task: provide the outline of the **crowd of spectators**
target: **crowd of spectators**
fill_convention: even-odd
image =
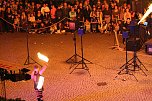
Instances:
[[[91,32],[96,32],[98,31],[102,33],[106,33],[106,32],[111,30],[115,30],[119,33],[127,25],[123,25],[129,23],[133,20],[138,19],[137,14],[136,12],[131,10],[131,5],[125,2],[122,4],[119,3],[119,0],[70,0],[74,2],[67,2],[60,0],[56,0],[61,2],[52,2],[55,0],[46,0],[42,1],[38,0],[0,0],[0,15],[3,20],[2,19],[0,20],[1,24],[0,23],[1,28],[0,31],[9,32],[20,31],[24,31],[28,30],[31,33],[41,33],[39,34],[48,33],[63,33],[67,31],[70,31],[70,23],[75,23],[75,27],[76,29],[82,26],[84,27],[86,31]]]

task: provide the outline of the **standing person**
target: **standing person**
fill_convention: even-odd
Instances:
[[[96,32],[97,28],[97,24],[98,22],[97,17],[97,13],[95,5],[94,4],[93,9],[90,14],[91,22],[91,30],[92,32]]]
[[[130,13],[129,9],[126,9],[126,10],[124,14],[124,22],[127,22],[127,19],[130,19],[131,21],[131,11]]]
[[[56,15],[56,10],[57,10],[53,4],[51,7],[50,13],[51,17],[51,22],[54,23],[56,22],[56,18],[55,13]]]
[[[61,5],[59,5],[57,9],[55,14],[57,22],[61,21],[63,17],[63,13],[61,7]],[[59,23],[57,23],[57,29],[59,32],[60,34],[62,22]]]
[[[77,27],[75,28],[80,28],[78,27],[83,26],[84,22],[84,17],[83,12],[79,9],[77,9],[76,16],[76,25]]]
[[[76,18],[77,15],[75,10],[74,7],[71,7],[71,11],[69,12],[69,16],[71,21],[75,22]]]
[[[65,3],[64,1],[62,10],[63,12],[63,16],[65,17],[69,17],[69,13],[70,9],[68,7],[66,1]]]
[[[44,65],[40,71],[39,68],[36,64],[34,67],[34,69],[31,75],[31,78],[34,82],[34,88],[37,94],[37,100],[39,101],[43,101],[42,98],[43,97],[42,92],[44,91],[43,87],[40,89],[37,88],[38,83],[40,75],[41,77],[43,73],[46,69],[47,67],[47,65]]]
[[[106,3],[105,8],[103,11],[103,17],[107,24],[109,24],[111,19],[111,12],[109,8],[109,5],[107,4]]]
[[[86,21],[86,19],[90,21],[90,16],[91,10],[88,5],[87,5],[83,11],[84,17],[84,21]]]

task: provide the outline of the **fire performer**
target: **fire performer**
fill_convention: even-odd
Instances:
[[[44,71],[45,71],[48,66],[48,64],[46,63],[45,64],[42,68],[41,71],[38,66],[39,65],[35,65],[34,68],[33,72],[31,74],[31,78],[34,82],[34,88],[37,94],[37,100],[39,101],[43,101],[42,97],[43,98],[42,92],[43,93],[44,90],[43,85],[44,81],[44,77],[42,75]],[[45,56],[40,53],[38,53],[38,58],[46,62],[49,62],[48,61],[49,59]],[[46,60],[47,58],[47,61]]]

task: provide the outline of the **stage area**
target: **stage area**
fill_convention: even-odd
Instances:
[[[49,60],[49,65],[43,75],[45,77],[44,88],[44,101],[152,101],[152,56],[145,53],[144,48],[137,52],[137,56],[142,62],[148,70],[148,71],[141,67],[143,71],[148,75],[146,77],[141,70],[134,72],[134,76],[126,74],[120,75],[116,78],[117,74],[121,69],[120,68],[125,62],[125,51],[114,50],[110,48],[114,45],[114,34],[108,35],[110,34],[90,33],[86,33],[83,37],[84,54],[84,58],[88,59],[90,61],[94,64],[87,64],[91,77],[87,71],[83,69],[75,69],[73,73],[69,74],[71,70],[70,67],[71,65],[65,62],[69,58],[74,54],[73,34],[70,33],[66,34],[42,34],[44,35],[36,34],[29,34],[29,44],[30,56],[35,60],[41,64],[43,64],[37,57],[37,52],[40,52],[44,54],[49,57],[50,61]],[[24,63],[27,57],[26,38],[26,33],[0,33],[0,61],[6,61],[13,65],[17,64],[17,66],[22,66],[17,68],[13,67],[11,69],[18,71],[19,68],[25,67],[30,70],[28,73],[29,75],[33,69],[32,65],[24,66]],[[20,98],[27,101],[36,101],[36,96],[33,85],[33,81],[31,80],[14,82],[7,80],[6,83],[6,98]],[[77,35],[77,54],[81,55],[80,36]],[[128,59],[131,59],[133,57],[133,53],[129,51],[128,55]],[[119,35],[120,44],[122,42],[121,35]],[[136,81],[135,76],[138,80],[138,82]],[[122,44],[119,46],[124,47]],[[2,84],[0,89],[2,89]]]

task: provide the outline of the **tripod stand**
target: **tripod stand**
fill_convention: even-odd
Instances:
[[[136,67],[141,70],[142,70],[142,72],[146,75],[144,76],[148,76],[146,74],[142,69],[141,66],[143,66],[146,71],[148,71],[141,61],[140,60],[137,55],[137,48],[136,50],[137,46],[137,40],[136,36],[138,36],[135,34],[139,34],[139,25],[137,26],[136,24],[135,26],[131,26],[132,32],[134,36],[133,35],[134,39],[134,47],[133,51],[134,49],[134,54],[133,58],[128,61],[128,62],[133,61],[131,63],[133,67],[133,71],[136,71]],[[141,39],[140,36],[138,37]],[[141,41],[142,41],[143,40],[141,40]]]
[[[120,67],[121,70],[116,74],[119,74],[115,77],[116,79],[118,75],[125,74],[133,75],[137,81],[138,81],[136,77],[135,77],[133,73],[131,73],[131,71],[129,69],[130,64],[128,60],[127,49],[128,36],[128,32],[124,32],[122,33],[123,35],[124,40],[125,38],[126,45],[126,49],[125,53],[126,57],[126,63]],[[124,73],[121,72],[125,71],[124,72]]]
[[[5,82],[6,70],[5,70],[1,68],[0,69],[0,77],[1,91],[1,95],[0,96],[4,98],[4,101],[6,101],[6,86]]]
[[[83,33],[84,35],[83,29],[78,29],[78,34],[82,35],[81,36],[81,47],[82,57],[81,58],[82,60],[76,63],[79,63],[75,65],[77,66],[73,65],[74,66],[75,66],[71,72],[70,71],[70,75],[75,69],[82,69],[87,70],[90,76],[91,76],[90,71],[89,73],[89,69],[85,62],[85,60],[91,62],[89,63],[93,63],[88,60],[84,58],[83,47],[83,37],[82,39]],[[81,64],[82,67],[80,68],[76,68]],[[72,66],[71,65],[71,67],[72,67]]]
[[[24,65],[35,64],[36,63],[40,65],[41,67],[41,65],[32,58],[30,57],[29,46],[29,41],[28,43],[29,39],[28,33],[28,29],[27,27],[26,34],[26,40],[27,52],[27,57],[25,62]],[[30,61],[31,60],[33,61]]]
[[[138,69],[142,70],[143,73],[145,74],[145,76],[147,76],[146,73],[143,71],[143,69],[140,67],[143,66],[146,71],[148,71],[145,66],[143,65],[143,63],[140,61],[140,59],[138,58],[138,56],[137,56],[137,51],[136,51],[137,43],[136,43],[136,39],[134,39],[134,55],[133,55],[133,58],[130,59],[128,62],[131,62],[130,65],[132,65],[133,66],[133,71],[136,71]],[[132,62],[131,61],[132,61]]]
[[[74,47],[74,55],[73,55],[68,59],[65,61],[68,63],[72,63],[73,64],[78,63],[78,57],[83,58],[81,56],[77,54],[76,49],[77,51],[76,44],[76,32],[77,31],[73,32],[74,37],[73,35]],[[88,60],[84,58],[84,60],[85,60],[90,63],[92,64],[93,63]],[[74,28],[71,29],[74,30]]]
[[[135,72],[137,70],[136,67],[141,70],[144,74],[146,76],[147,76],[145,72],[144,72],[141,67],[142,65],[145,69],[147,72],[147,70],[143,64],[139,59],[137,56],[136,51],[136,43],[137,45],[136,41],[136,37],[134,35],[134,54],[133,58],[131,58],[128,62],[127,50],[127,46],[128,40],[127,42],[128,38],[128,32],[124,32],[126,33],[123,33],[123,38],[127,39],[126,40],[126,63],[120,67],[121,70],[117,73],[118,75],[122,74],[128,74],[134,76],[134,78],[138,81],[134,74],[131,72],[134,71]],[[133,69],[130,69],[129,66],[133,66]],[[122,72],[125,70],[125,72],[123,73]],[[118,76],[114,77],[117,78],[117,77]]]

